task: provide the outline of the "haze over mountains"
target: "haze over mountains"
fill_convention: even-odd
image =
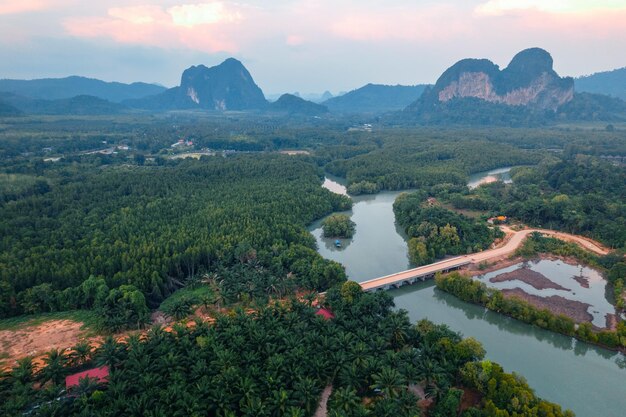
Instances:
[[[135,99],[164,92],[166,88],[158,85],[139,82],[128,84],[116,82],[109,82],[78,76],[71,76],[64,78],[55,78],[31,80],[22,80],[0,79],[0,91],[13,93],[17,95],[38,99],[51,100],[65,99],[83,95],[87,95],[118,103],[130,99]]]
[[[193,66],[182,72],[180,86],[168,89],[154,84],[138,83],[128,84],[114,83],[74,76],[60,79],[25,80],[0,80],[0,114],[8,115],[27,114],[114,114],[126,111],[159,111],[182,110],[213,111],[250,111],[312,116],[346,113],[379,114],[396,112],[393,119],[424,124],[541,124],[561,120],[626,120],[626,104],[617,97],[626,97],[626,68],[579,78],[561,77],[554,71],[552,58],[548,52],[539,48],[530,48],[517,54],[503,70],[487,59],[463,59],[445,71],[434,85],[396,86],[369,84],[340,96],[331,98],[317,104],[292,94],[284,95],[270,104],[250,73],[240,61],[230,58],[218,65],[210,68],[203,65]]]
[[[340,96],[331,98],[323,102],[331,111],[346,113],[376,113],[401,110],[405,108],[420,97],[427,85],[405,86],[398,85],[394,86],[370,84],[369,84]]]
[[[584,92],[609,95],[626,101],[626,67],[615,70],[603,72],[581,77],[575,79],[575,84],[577,92]]]

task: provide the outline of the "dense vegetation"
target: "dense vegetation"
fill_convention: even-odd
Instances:
[[[483,352],[474,341],[464,341],[446,328],[424,322],[412,327],[403,313],[392,313],[386,295],[362,295],[352,286],[328,291],[327,301],[337,317],[327,323],[313,316],[313,310],[304,305],[276,302],[303,288],[320,291],[346,279],[341,265],[321,259],[305,226],[315,219],[349,207],[349,200],[320,189],[322,169],[347,177],[351,194],[415,187],[422,191],[398,203],[415,242],[427,241],[432,235],[420,234],[422,222],[438,230],[425,254],[435,257],[484,247],[490,243],[485,227],[443,208],[422,206],[427,196],[458,206],[485,198],[485,212],[551,202],[558,194],[568,195],[568,207],[581,215],[585,233],[619,243],[623,209],[623,168],[606,167],[596,157],[622,164],[626,155],[626,132],[619,127],[600,131],[571,130],[390,128],[376,123],[371,131],[353,129],[369,121],[353,116],[338,119],[290,121],[274,116],[169,113],[165,114],[78,118],[3,118],[0,124],[0,316],[82,308],[114,330],[142,325],[156,307],[177,320],[202,307],[240,306],[248,311],[219,316],[214,326],[175,327],[173,332],[154,331],[123,344],[110,339],[96,351],[82,344],[69,353],[50,352],[43,370],[33,372],[30,360],[23,360],[12,375],[0,378],[1,413],[14,416],[32,408],[32,415],[311,415],[322,389],[331,382],[330,415],[417,415],[415,395],[406,387],[414,383],[425,386],[427,395],[436,400],[428,415],[439,416],[456,415],[464,388],[478,392],[479,410],[465,410],[464,416],[571,415],[535,398],[522,378],[504,374],[498,365],[480,361]],[[112,364],[111,385],[94,391],[93,384],[83,383],[72,398],[61,393],[64,375],[100,363]],[[465,186],[469,174],[505,165],[540,165],[517,170],[514,186],[495,184],[470,192]],[[599,259],[617,291],[625,276],[626,266],[618,253],[611,260]],[[207,147],[226,154],[197,161],[170,159],[171,155]],[[532,222],[546,226],[569,228],[566,216],[546,223],[542,212]],[[271,153],[283,149],[306,149],[311,156],[284,157]],[[194,143],[186,150],[170,147],[181,138]],[[107,154],[85,154],[107,148]]]
[[[324,237],[334,237],[349,238],[353,236],[355,232],[355,228],[356,224],[345,214],[334,214],[324,219],[322,223]]]
[[[471,140],[450,140],[444,133],[436,133],[431,137],[424,137],[407,131],[405,135],[399,136],[391,135],[386,139],[378,139],[377,149],[370,148],[365,141],[360,147],[342,148],[329,148],[320,150],[320,155],[326,155],[335,159],[326,164],[325,169],[334,175],[345,177],[350,185],[362,183],[359,187],[353,186],[349,188],[350,193],[355,194],[362,192],[367,193],[381,189],[392,190],[419,188],[441,184],[465,185],[468,174],[509,165],[535,164],[541,159],[540,155],[505,145],[495,146],[485,141]]]
[[[575,337],[581,340],[602,345],[613,349],[626,347],[626,326],[625,322],[620,322],[616,331],[605,330],[601,331],[593,331],[590,323],[576,323],[568,317],[555,314],[546,309],[538,309],[526,301],[513,297],[505,297],[500,290],[487,287],[485,284],[455,272],[447,275],[441,275],[436,278],[437,288],[450,293],[463,300],[482,305],[491,310],[507,315],[524,322],[552,331]]]
[[[626,248],[626,168],[610,164],[588,156],[578,156],[550,163],[542,164],[536,167],[517,168],[513,173],[513,184],[507,185],[496,183],[482,186],[471,192],[452,193],[446,197],[458,208],[484,210],[499,214],[506,214],[534,226],[563,230],[575,234],[582,234],[601,241],[614,248]]]
[[[411,194],[403,193],[397,198],[393,206],[396,221],[403,227],[409,238],[409,256],[412,263],[419,265],[430,263],[447,255],[457,255],[481,251],[488,248],[495,238],[504,235],[498,228],[490,228],[483,222],[471,219],[439,206],[428,203],[425,197],[426,192],[416,192]]]
[[[216,157],[195,161],[172,162],[165,166],[102,165],[98,158],[86,157],[42,167],[33,167],[31,172],[47,180],[4,177],[19,184],[6,194],[0,206],[0,284],[3,288],[0,306],[1,316],[81,308],[120,306],[120,299],[139,306],[144,296],[148,306],[156,306],[186,279],[202,272],[242,264],[265,268],[249,293],[264,292],[267,278],[290,275],[298,287],[322,290],[345,278],[343,269],[336,263],[323,260],[314,249],[314,241],[304,228],[307,224],[329,212],[349,208],[349,200],[321,188],[319,174],[313,165],[298,157],[243,157],[225,158]],[[240,281],[239,273],[224,274],[224,287]],[[93,274],[88,289],[85,282]],[[238,293],[244,290],[230,289]]]
[[[411,386],[420,385],[435,403],[429,415],[442,416],[458,415],[463,385],[467,385],[481,393],[481,398],[462,416],[499,416],[506,410],[518,416],[573,416],[556,405],[537,398],[521,377],[503,373],[501,367],[488,361],[482,361],[484,349],[473,339],[464,340],[446,327],[424,321],[412,326],[405,312],[393,312],[391,297],[385,293],[365,294],[347,282],[340,290],[336,287],[328,292],[327,303],[336,316],[330,322],[314,315],[314,309],[296,302],[264,308],[248,314],[242,311],[218,317],[214,325],[198,322],[193,326],[176,325],[170,333],[156,326],[144,336],[132,336],[122,343],[109,338],[96,349],[84,344],[76,346],[69,355],[61,351],[50,351],[41,370],[34,371],[30,358],[22,360],[12,372],[0,378],[0,412],[5,416],[21,415],[24,411],[34,416],[104,416],[127,415],[162,416],[312,416],[325,386],[333,387],[328,403],[328,416],[359,416],[396,417],[421,415],[418,398]],[[110,381],[104,387],[86,379],[67,396],[63,388],[64,375],[95,365],[109,365]]]

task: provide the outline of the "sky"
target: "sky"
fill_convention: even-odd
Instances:
[[[626,66],[626,0],[248,0],[234,1],[188,0],[0,0],[0,78],[26,79],[80,75],[111,81],[131,82],[136,81],[154,82],[170,87],[178,85],[182,71],[193,64],[216,65],[231,56],[241,60],[265,93],[348,91],[368,83],[412,85],[422,83],[434,83],[442,72],[462,58],[487,58],[504,68],[516,53],[528,47],[542,47],[552,54],[557,72],[562,75],[577,76]]]

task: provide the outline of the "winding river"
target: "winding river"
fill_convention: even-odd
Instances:
[[[407,310],[413,322],[426,317],[433,322],[445,324],[467,337],[474,337],[482,343],[487,352],[487,358],[502,364],[507,371],[523,375],[540,396],[574,411],[578,417],[622,417],[626,415],[626,357],[573,339],[537,328],[489,311],[481,307],[463,302],[448,294],[435,289],[434,282],[430,281],[391,291],[397,307]],[[320,222],[313,223],[310,230],[317,240],[319,252],[326,258],[338,261],[344,265],[349,278],[358,282],[407,269],[410,265],[407,254],[405,235],[395,223],[392,205],[399,192],[384,192],[373,196],[358,196],[353,198],[354,204],[352,210],[346,212],[356,224],[356,232],[353,238],[342,240],[342,248],[335,248],[334,239],[323,239]],[[329,176],[324,185],[334,192],[346,192],[341,180]],[[474,175],[470,181],[480,183],[481,179]],[[487,176],[501,173],[490,171],[481,174]]]

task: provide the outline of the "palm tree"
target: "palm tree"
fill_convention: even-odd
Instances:
[[[305,410],[306,414],[311,414],[316,406],[319,396],[320,391],[316,384],[315,380],[309,377],[305,377],[298,380],[294,385],[294,389],[296,398],[298,398],[300,406]]]
[[[92,346],[89,342],[85,340],[80,342],[73,347],[69,355],[69,361],[72,367],[77,367],[86,363],[91,359],[92,350]]]
[[[358,407],[361,403],[360,399],[357,395],[356,391],[352,389],[345,387],[342,387],[335,389],[329,400],[329,404],[332,409],[342,411],[347,414],[350,414],[352,410]]]
[[[71,389],[71,391],[74,395],[81,396],[90,394],[97,389],[99,384],[97,380],[89,377],[79,378],[79,384]]]
[[[388,367],[384,367],[377,373],[372,376],[373,383],[370,387],[371,389],[378,390],[386,397],[391,398],[396,398],[406,384],[406,382],[400,373],[395,369]]]
[[[105,339],[103,344],[97,349],[96,356],[96,362],[99,366],[106,365],[113,367],[117,366],[126,356],[126,353],[123,345],[118,344],[116,340],[112,336],[108,335]]]
[[[48,352],[43,360],[45,365],[39,373],[39,379],[43,385],[48,381],[52,381],[55,385],[59,385],[64,379],[66,372],[64,368],[67,363],[67,358],[63,350],[53,349]]]
[[[441,379],[445,379],[445,371],[443,367],[436,361],[429,358],[425,358],[417,364],[416,371],[416,380],[428,384],[440,381]]]
[[[33,381],[34,377],[33,362],[33,357],[26,357],[18,360],[17,366],[13,369],[11,373],[11,377],[22,384],[27,384]]]
[[[272,415],[279,417],[286,415],[289,402],[289,392],[284,389],[285,388],[281,388],[272,392],[272,396],[269,400],[272,410]]]

